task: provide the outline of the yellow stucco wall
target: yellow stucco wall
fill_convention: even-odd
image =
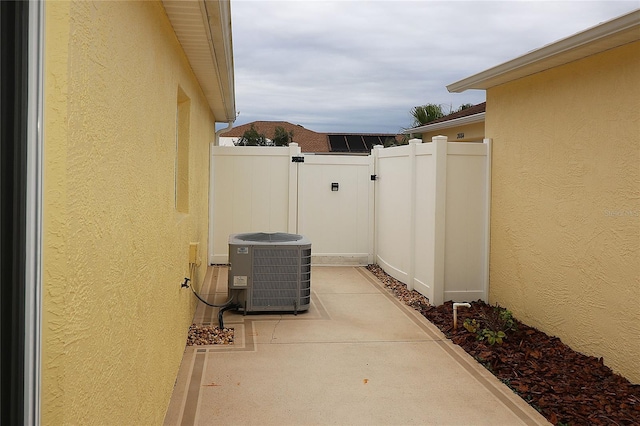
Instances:
[[[482,142],[485,136],[485,129],[484,122],[479,122],[455,127],[447,129],[442,129],[421,134],[423,142],[430,142],[434,136],[438,136],[440,135],[448,137],[448,141],[453,142]],[[464,133],[462,137],[458,137],[460,133]]]
[[[50,425],[74,424],[137,425],[162,423],[179,366],[196,301],[190,291],[179,286],[188,271],[189,242],[199,242],[202,262],[193,281],[200,284],[206,271],[208,222],[209,144],[214,138],[214,119],[177,40],[160,2],[104,2],[46,2],[45,34],[45,140],[44,167],[42,423]],[[176,118],[179,86],[190,99],[189,154],[189,214],[177,212],[175,206]]]
[[[511,309],[517,318],[561,339],[575,350],[604,359],[604,363],[636,383],[640,382],[640,179],[640,44],[637,42],[490,89],[487,93],[486,133],[493,141],[492,174],[490,300]]]

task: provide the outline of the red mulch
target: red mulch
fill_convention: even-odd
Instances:
[[[490,345],[485,341],[477,341],[475,333],[468,332],[462,325],[465,319],[480,319],[482,314],[488,315],[493,307],[481,301],[472,302],[472,308],[458,308],[458,329],[453,330],[453,305],[450,301],[438,307],[432,307],[423,302],[416,302],[418,293],[406,290],[406,286],[387,276],[382,276],[378,267],[373,265],[368,268],[398,297],[412,306],[442,331],[445,335],[471,355],[533,407],[543,414],[553,425],[640,425],[640,385],[635,385],[603,364],[603,359],[584,355],[573,350],[559,340],[516,320],[517,331],[509,331],[502,345]]]
[[[603,359],[584,355],[571,349],[556,337],[551,337],[516,320],[517,331],[508,332],[502,345],[490,345],[483,341],[477,341],[475,335],[461,326],[465,318],[478,318],[481,312],[488,314],[492,307],[481,301],[472,302],[472,309],[458,308],[458,329],[453,330],[453,306],[451,301],[436,308],[432,307],[424,309],[421,313],[439,328],[445,335],[475,358],[497,377],[540,412],[553,424],[590,425],[640,425],[640,386],[632,384],[603,364]]]

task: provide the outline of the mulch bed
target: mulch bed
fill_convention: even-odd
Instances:
[[[517,331],[508,331],[502,344],[491,345],[484,341],[477,340],[476,335],[463,327],[465,319],[480,319],[490,315],[494,307],[481,301],[471,302],[472,308],[458,308],[458,328],[453,330],[453,303],[449,301],[438,307],[430,306],[427,299],[417,292],[407,290],[406,286],[389,276],[376,265],[369,265],[368,269],[397,297],[418,311],[441,330],[451,341],[460,346],[516,393],[555,425],[640,425],[640,385],[635,385],[603,364],[603,359],[585,355],[571,349],[558,338],[550,336],[515,319]]]

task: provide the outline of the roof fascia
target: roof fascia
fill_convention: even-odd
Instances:
[[[423,126],[418,127],[405,130],[402,134],[410,134],[425,133],[438,130],[452,128],[454,127],[482,122],[485,120],[485,112],[475,114],[450,120],[446,121],[442,121],[437,123],[431,124],[427,124]]]
[[[640,39],[640,9],[629,13],[570,36],[499,65],[446,86],[449,92],[459,93],[469,89],[485,89],[536,73],[614,48]],[[611,39],[609,43],[598,43],[607,39]],[[594,45],[592,49],[586,49],[590,45]],[[551,59],[547,64],[542,62]]]

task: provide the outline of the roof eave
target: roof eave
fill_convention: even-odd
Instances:
[[[485,121],[485,112],[481,113],[475,114],[450,120],[440,122],[432,124],[427,124],[423,126],[413,128],[403,131],[403,134],[412,134],[425,133],[438,130],[446,129],[459,126],[472,124]]]
[[[640,40],[640,9],[629,13],[535,50],[509,61],[446,86],[449,92],[459,93],[471,89],[479,89],[483,90],[561,65],[571,62],[629,43]]]
[[[189,1],[163,0],[164,7],[179,42],[200,85],[216,121],[221,122],[233,122],[236,118],[233,57],[231,23],[230,0],[207,0]]]

